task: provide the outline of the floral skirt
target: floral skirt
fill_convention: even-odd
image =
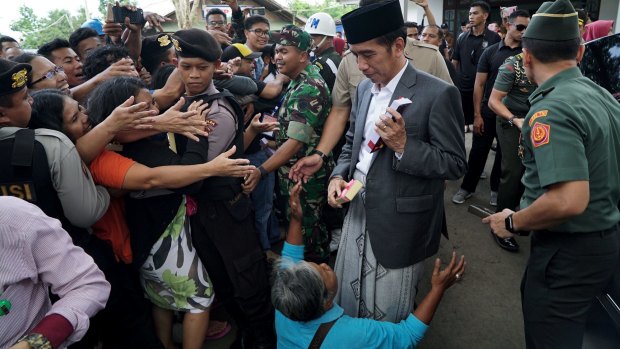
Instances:
[[[192,245],[191,231],[188,217],[186,215],[186,205],[184,199],[175,217],[154,245],[140,271],[140,280],[148,299],[155,305],[161,308],[170,310],[197,313],[206,311],[213,301],[214,295],[212,285],[206,270]]]

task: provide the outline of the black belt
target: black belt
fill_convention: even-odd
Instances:
[[[618,225],[615,225],[607,229],[597,231],[589,232],[559,232],[547,230],[541,230],[533,231],[533,233],[539,236],[543,236],[547,237],[554,236],[581,238],[598,236],[602,237],[618,232]]]

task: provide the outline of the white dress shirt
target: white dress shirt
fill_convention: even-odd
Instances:
[[[364,140],[369,139],[377,121],[381,115],[384,115],[396,88],[410,61],[406,61],[399,73],[384,87],[374,83],[370,91],[372,94],[364,129],[364,138],[360,150],[356,169],[360,171],[366,176],[371,164],[373,155]]]

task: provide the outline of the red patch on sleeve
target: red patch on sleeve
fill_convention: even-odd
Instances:
[[[549,143],[550,139],[550,125],[538,122],[536,122],[531,130],[531,140],[534,147],[538,147],[543,145]]]

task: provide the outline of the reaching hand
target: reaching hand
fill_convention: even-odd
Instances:
[[[216,157],[207,163],[207,165],[213,168],[214,176],[231,177],[246,177],[256,168],[252,165],[249,165],[250,161],[246,159],[230,159],[230,157],[234,155],[236,151],[236,146],[233,146],[232,148]]]
[[[314,175],[323,165],[323,161],[321,157],[317,154],[312,154],[314,155],[307,156],[297,161],[291,168],[289,174],[289,178],[295,182],[302,181],[307,184],[308,179]]]
[[[425,10],[428,6],[428,0],[414,0],[415,4],[420,6],[424,8]]]
[[[245,179],[244,183],[242,185],[243,192],[246,194],[250,194],[255,188],[258,183],[260,182],[261,178],[261,174],[259,169],[255,168]]]
[[[441,263],[440,257],[436,259],[434,268],[431,280],[432,288],[438,288],[443,291],[453,285],[454,283],[462,278],[465,268],[465,257],[462,255],[457,264],[456,259],[456,251],[453,251],[451,260],[444,270],[440,271]]]
[[[139,77],[139,75],[134,65],[133,61],[129,58],[123,58],[118,61],[113,63],[105,70],[97,75],[95,78],[102,82],[106,81],[114,77],[120,76]]]
[[[205,132],[205,128],[208,124],[202,116],[200,116],[199,111],[195,109],[184,112],[180,111],[185,102],[184,98],[180,98],[177,103],[156,119],[155,128],[161,132],[169,132],[181,134],[186,137],[195,141],[200,141],[195,135],[208,136],[208,132]]]
[[[261,114],[260,113],[255,115],[251,122],[250,127],[257,133],[267,132],[277,130],[279,130],[279,122],[275,121],[276,122],[266,122],[268,121],[261,122],[260,119]]]
[[[207,30],[207,32],[213,36],[219,44],[231,45],[232,41],[231,37],[227,34],[218,30]]]
[[[150,26],[156,29],[160,32],[163,32],[164,30],[161,24],[165,22],[173,21],[170,18],[156,14],[158,13],[143,11],[145,21],[149,23]]]
[[[151,82],[151,74],[145,69],[147,68],[142,67],[139,73],[140,78],[144,81],[147,86],[150,86]]]
[[[146,109],[148,105],[145,102],[134,104],[135,97],[131,96],[124,102],[113,110],[109,117],[107,117],[103,123],[110,126],[111,131],[115,134],[123,130],[132,129],[148,129],[153,128],[151,124],[155,122],[155,117],[158,111]]]
[[[289,190],[289,198],[290,216],[291,220],[303,221],[303,212],[300,200],[300,193],[302,189],[302,182],[298,182]]]

